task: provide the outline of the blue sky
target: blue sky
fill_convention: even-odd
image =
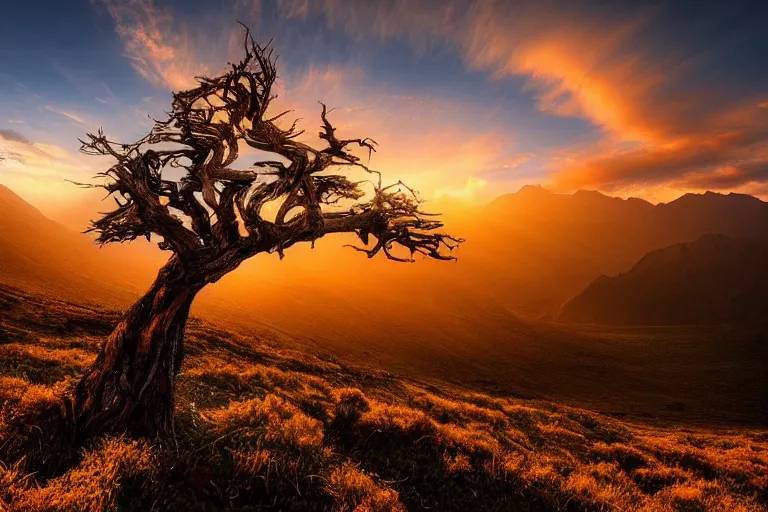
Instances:
[[[162,117],[172,90],[192,85],[195,73],[214,73],[240,56],[242,33],[238,20],[249,25],[258,39],[271,40],[280,56],[280,105],[294,109],[308,129],[318,123],[317,99],[337,108],[335,122],[350,136],[371,136],[382,144],[372,163],[392,178],[409,180],[427,197],[451,196],[484,201],[528,183],[542,183],[555,190],[596,189],[610,194],[668,200],[687,191],[739,191],[768,197],[768,16],[766,2],[669,2],[645,4],[610,2],[552,2],[395,0],[361,2],[349,0],[249,0],[185,1],[141,0],[49,1],[31,0],[4,4],[0,18],[0,181],[47,212],[77,208],[87,197],[62,179],[86,180],[108,162],[77,154],[77,138],[100,127],[119,140],[140,138],[150,126],[148,115]]]

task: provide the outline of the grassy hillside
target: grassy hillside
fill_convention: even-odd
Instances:
[[[765,430],[684,428],[642,425],[555,403],[488,394],[434,380],[411,379],[282,348],[278,342],[224,331],[194,320],[188,330],[188,354],[179,383],[177,410],[178,449],[125,439],[103,439],[84,450],[81,460],[63,475],[44,481],[24,461],[0,465],[0,510],[222,510],[346,510],[369,511],[414,510],[767,510],[768,506],[768,434]],[[19,412],[53,398],[93,360],[102,336],[108,332],[117,315],[4,288],[0,294],[0,429],[4,429]]]

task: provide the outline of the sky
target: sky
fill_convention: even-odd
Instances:
[[[78,153],[79,139],[101,127],[115,140],[128,142],[142,137],[170,106],[171,91],[192,87],[196,75],[215,74],[242,57],[243,21],[259,41],[271,41],[280,58],[277,108],[291,108],[311,135],[319,125],[319,99],[337,109],[330,115],[343,137],[373,137],[380,145],[370,164],[392,180],[403,179],[428,199],[444,198],[483,202],[527,184],[541,184],[559,193],[584,189],[663,202],[692,191],[742,192],[768,198],[768,2],[595,2],[420,0],[29,0],[2,3],[0,19],[0,181],[49,215],[78,224],[99,207],[93,194],[64,180],[84,182],[110,165],[108,161]]]

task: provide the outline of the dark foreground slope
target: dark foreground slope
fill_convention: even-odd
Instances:
[[[768,320],[768,238],[752,239],[740,239],[708,234],[694,242],[678,244],[648,253],[629,272],[613,277],[600,277],[565,305],[559,316],[561,320],[614,325],[710,325],[761,322]]]
[[[725,510],[758,511],[768,507],[768,434],[763,430],[646,427],[551,402],[484,394],[458,386],[397,377],[384,372],[351,367],[334,360],[270,346],[268,341],[226,332],[193,320],[188,331],[188,355],[179,382],[177,412],[178,450],[126,439],[103,439],[84,450],[81,460],[63,475],[43,482],[24,461],[0,466],[0,510],[352,510],[363,511],[424,510]],[[0,294],[0,431],[22,410],[53,399],[92,361],[102,336],[109,331],[117,315],[5,289]]]

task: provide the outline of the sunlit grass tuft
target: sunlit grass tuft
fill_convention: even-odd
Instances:
[[[152,451],[143,443],[118,439],[106,439],[94,449],[85,453],[80,463],[61,476],[48,481],[46,486],[28,486],[32,479],[13,477],[10,484],[13,496],[11,502],[16,509],[30,511],[68,510],[77,511],[99,511],[116,509],[117,501],[120,495],[121,485],[125,480],[140,477],[148,478],[154,468]]]
[[[323,436],[322,423],[304,414],[293,405],[274,395],[270,394],[263,399],[253,399],[242,402],[231,402],[227,407],[203,412],[203,416],[215,425],[216,430],[223,432],[237,430],[256,436],[269,443],[276,443],[289,445],[301,449],[321,448]]]
[[[331,472],[326,488],[328,492],[335,500],[336,509],[340,511],[373,512],[404,512],[406,509],[400,501],[398,492],[391,488],[378,485],[373,478],[352,464],[345,463]]]

